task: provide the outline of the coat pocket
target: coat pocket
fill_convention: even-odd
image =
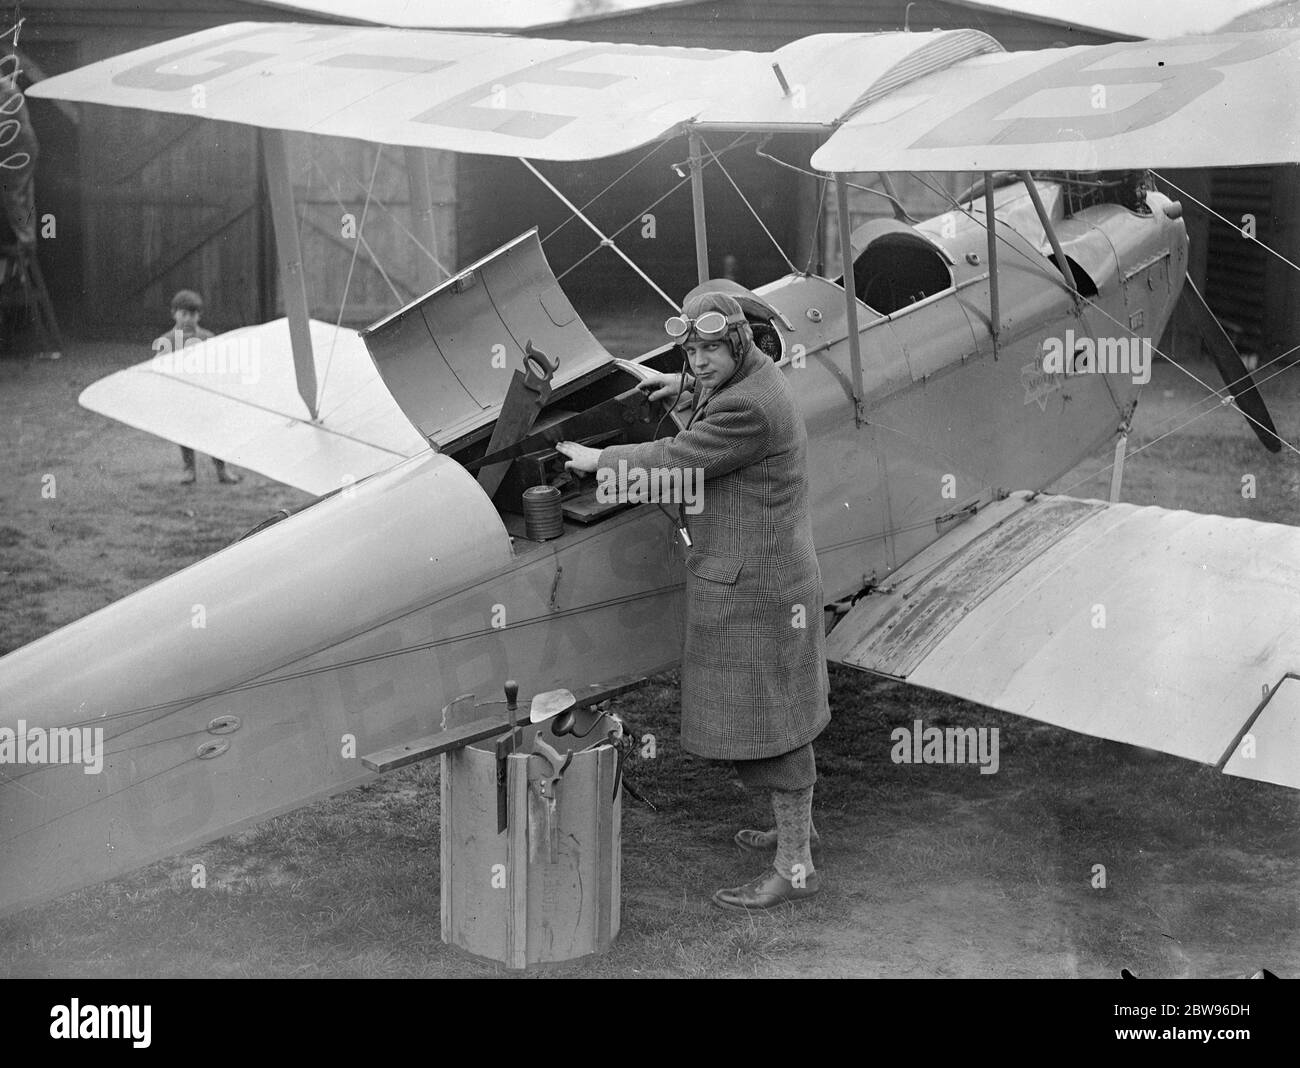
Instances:
[[[688,557],[686,565],[691,572],[701,578],[730,585],[735,584],[744,561],[740,558],[706,553],[697,553]]]

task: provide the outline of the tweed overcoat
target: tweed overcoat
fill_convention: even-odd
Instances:
[[[752,345],[730,380],[705,401],[692,426],[671,439],[602,448],[597,466],[618,472],[620,459],[631,469],[695,468],[703,477],[702,510],[686,517],[692,544],[686,550],[686,614],[681,668],[682,744],[686,750],[704,757],[731,760],[770,758],[798,748],[814,739],[830,720],[820,571],[814,547],[806,484],[807,433],[786,377],[766,354]]]

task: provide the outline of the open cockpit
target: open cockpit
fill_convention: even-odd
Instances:
[[[876,219],[859,228],[852,236],[854,255],[854,289],[859,301],[883,315],[889,315],[952,288],[954,284],[950,261],[944,251],[917,229],[893,219]]]

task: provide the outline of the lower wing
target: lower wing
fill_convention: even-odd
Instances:
[[[828,637],[828,657],[839,662],[1094,736],[1139,745],[1216,766],[1229,774],[1300,789],[1300,527],[1157,508],[1018,493],[993,504],[913,558],[879,591],[860,599]]]

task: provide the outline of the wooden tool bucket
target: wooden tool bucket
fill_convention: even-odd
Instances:
[[[554,736],[546,723],[522,728],[518,751],[505,758],[507,828],[498,834],[497,762],[492,738],[441,755],[441,916],[443,941],[518,970],[536,964],[569,960],[608,949],[620,927],[621,796],[614,798],[617,755],[613,748],[582,749],[606,734],[607,720],[580,739]],[[551,763],[531,752],[537,731],[562,755],[576,749],[562,777],[555,783],[553,811],[542,792],[542,782],[552,776]]]

